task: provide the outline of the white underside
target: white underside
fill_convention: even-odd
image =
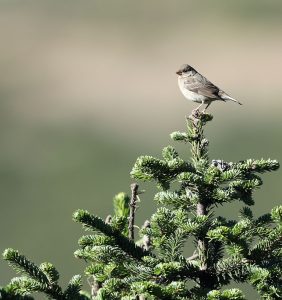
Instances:
[[[178,84],[181,91],[185,98],[191,101],[199,103],[205,103],[209,102],[209,98],[190,91],[188,89],[184,88],[183,80],[179,75],[178,80]]]

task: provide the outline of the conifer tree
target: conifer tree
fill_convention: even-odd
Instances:
[[[203,128],[212,119],[212,115],[193,110],[192,115],[187,118],[187,132],[173,132],[170,137],[175,141],[191,145],[191,160],[182,160],[172,145],[163,149],[161,158],[142,156],[138,158],[131,172],[131,176],[136,180],[156,182],[158,191],[153,199],[159,204],[157,211],[140,228],[135,225],[136,206],[140,204],[138,184],[131,184],[131,196],[121,193],[114,197],[114,214],[104,220],[84,210],[77,210],[73,216],[74,221],[81,223],[91,234],[82,236],[79,241],[79,248],[74,255],[88,262],[85,272],[91,288],[90,294],[81,291],[81,276],[74,276],[64,291],[58,284],[59,272],[49,263],[43,263],[38,267],[16,251],[12,249],[5,250],[2,257],[24,275],[13,279],[10,284],[0,290],[0,299],[32,299],[30,295],[34,292],[43,292],[51,299],[140,300],[161,299],[167,300],[202,299],[214,300],[219,299],[246,299],[239,288],[228,288],[235,282],[248,283],[256,289],[261,299],[282,299],[282,249],[282,206],[278,206],[262,216],[255,218],[250,207],[254,205],[253,192],[263,184],[259,174],[278,169],[279,165],[276,160],[250,159],[233,163],[220,160],[210,160],[208,156],[208,140],[204,137]],[[233,201],[241,201],[243,205],[238,215],[232,221],[216,214],[217,207]],[[186,258],[183,251],[186,242],[194,244],[194,252]],[[141,239],[135,237],[137,230]]]

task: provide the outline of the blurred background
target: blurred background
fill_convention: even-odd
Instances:
[[[48,261],[53,262],[60,272],[63,286],[75,274],[82,273],[85,264],[72,256],[77,247],[77,240],[83,232],[80,226],[72,221],[72,212],[80,207],[103,217],[112,212],[112,197],[120,191],[129,192],[130,178],[129,173],[137,157],[143,154],[159,156],[163,147],[171,143],[188,159],[190,155],[189,149],[170,141],[169,135],[172,131],[185,129],[185,118],[196,105],[185,100],[178,88],[176,71],[182,63],[189,63],[232,96],[243,102],[243,106],[219,102],[211,105],[210,112],[215,116],[205,132],[211,143],[210,150],[211,158],[232,161],[248,158],[272,158],[282,161],[281,118],[282,99],[281,68],[282,38],[282,2],[278,0],[196,1],[180,0],[136,1],[38,0],[0,0],[0,194],[1,198],[0,221],[0,250],[10,247],[15,248],[37,263]],[[263,175],[265,185],[256,194],[255,215],[263,214],[282,201],[280,196],[282,172]],[[153,183],[140,186],[148,191],[143,195],[137,221],[139,226],[156,209],[152,199],[155,188]],[[0,284],[5,286],[16,273],[1,260],[0,265]],[[221,208],[222,214],[235,218],[242,205],[238,203]]]

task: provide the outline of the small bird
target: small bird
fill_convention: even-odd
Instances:
[[[203,111],[204,112],[209,106],[213,101],[220,100],[225,102],[228,101],[232,101],[242,105],[240,102],[230,96],[222,90],[216,86],[203,76],[194,69],[194,68],[187,64],[185,64],[175,73],[180,76],[178,76],[178,84],[181,91],[185,98],[189,100],[194,102],[201,103],[196,109],[197,110],[204,104],[208,104]]]

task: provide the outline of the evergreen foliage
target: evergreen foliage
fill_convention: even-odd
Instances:
[[[140,192],[136,183],[131,186],[131,198],[122,192],[114,197],[114,215],[108,217],[104,220],[84,210],[77,210],[73,216],[74,221],[82,224],[92,234],[82,236],[79,241],[79,248],[74,255],[88,262],[85,272],[91,287],[91,296],[81,291],[81,276],[73,276],[64,292],[58,284],[59,273],[51,263],[43,263],[39,267],[13,249],[4,250],[3,257],[23,276],[14,278],[6,287],[0,289],[0,299],[33,299],[30,295],[35,292],[42,292],[51,299],[140,300],[160,299],[169,300],[200,299],[214,300],[235,299],[242,300],[246,298],[238,288],[226,289],[226,286],[236,282],[248,283],[256,289],[261,299],[282,299],[282,249],[282,206],[274,207],[270,212],[255,219],[250,206],[254,205],[253,192],[263,184],[259,174],[279,169],[277,160],[249,159],[234,163],[220,160],[210,160],[208,156],[208,140],[204,137],[203,129],[207,122],[212,121],[212,115],[195,111],[187,118],[187,132],[172,132],[171,137],[174,141],[190,144],[192,157],[189,161],[183,160],[172,146],[165,147],[162,152],[162,159],[144,155],[138,158],[131,172],[131,176],[136,180],[156,182],[158,189],[154,199],[160,207],[140,229],[133,223]],[[244,203],[237,220],[228,220],[215,214],[217,206],[238,200]],[[194,243],[194,253],[189,257],[184,256],[183,249],[187,241]],[[141,239],[135,242],[134,231],[138,231]]]
[[[30,261],[24,256],[19,254],[18,251],[9,248],[4,251],[3,258],[17,271],[22,274],[22,276],[13,278],[10,283],[4,288],[0,288],[0,299],[21,300],[19,299],[27,300],[34,299],[28,295],[37,292],[41,292],[46,294],[49,299],[66,300],[80,300],[91,299],[85,295],[83,295],[80,291],[82,283],[80,275],[74,276],[70,281],[65,291],[58,285],[59,273],[51,263],[42,263],[39,267]]]

